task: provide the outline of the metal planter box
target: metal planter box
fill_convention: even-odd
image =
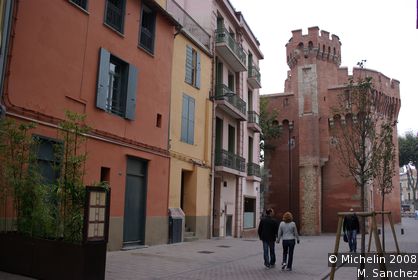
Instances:
[[[61,241],[41,239],[24,236],[14,232],[0,233],[0,270],[8,272],[46,280],[52,279],[73,280],[77,279],[100,280],[105,279],[106,254],[106,242],[98,243],[74,244]]]

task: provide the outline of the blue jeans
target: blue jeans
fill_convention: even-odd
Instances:
[[[265,266],[275,265],[276,260],[275,249],[275,242],[273,241],[261,241],[263,242],[263,246],[264,262]],[[269,252],[270,254],[270,259],[269,256]]]
[[[356,252],[357,244],[357,240],[356,236],[357,234],[357,230],[351,230],[347,232],[348,241],[350,250],[350,252]]]
[[[295,239],[290,239],[292,240],[283,240],[282,244],[283,248],[283,263],[287,263],[287,267],[288,269],[292,269],[293,258],[293,254],[295,245]]]

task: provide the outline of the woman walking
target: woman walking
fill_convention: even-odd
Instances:
[[[279,243],[281,238],[283,240],[282,244],[283,248],[283,256],[282,269],[285,270],[292,271],[293,258],[293,254],[295,245],[295,240],[299,245],[299,237],[296,225],[293,221],[293,217],[290,212],[286,212],[283,216],[283,221],[279,224],[278,239],[277,243]]]

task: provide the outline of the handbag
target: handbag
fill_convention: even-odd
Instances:
[[[343,238],[344,242],[348,242],[348,237],[346,233],[344,233]]]

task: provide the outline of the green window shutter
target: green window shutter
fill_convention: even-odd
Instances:
[[[189,113],[188,120],[188,141],[186,141],[190,144],[194,144],[194,134],[195,116],[195,99],[191,97],[189,97],[189,104],[188,113]]]
[[[197,52],[197,61],[196,78],[196,82],[195,86],[198,88],[200,88],[201,79],[200,74],[201,76],[201,69],[200,54],[201,53]]]
[[[187,142],[188,138],[187,136],[188,132],[188,117],[189,113],[188,110],[188,96],[184,94],[183,93],[182,106],[182,112],[181,131],[181,141],[183,142]]]
[[[97,84],[96,103],[96,107],[97,107],[103,110],[106,110],[107,104],[107,100],[109,88],[109,80],[110,58],[110,52],[103,48],[100,48],[100,53],[99,64]]]
[[[185,81],[190,84],[192,83],[193,69],[193,54],[192,49],[191,47],[187,45],[186,48],[186,56],[185,75]]]
[[[128,80],[127,88],[126,101],[126,105],[125,118],[132,120],[136,119],[135,118],[136,100],[137,85],[138,71],[136,67],[130,63],[129,67]]]

